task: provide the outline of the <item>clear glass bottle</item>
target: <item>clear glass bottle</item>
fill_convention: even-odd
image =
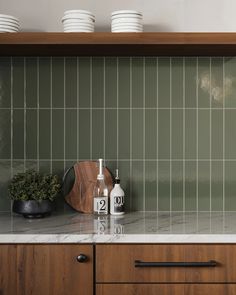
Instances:
[[[103,215],[109,214],[108,213],[108,189],[106,185],[104,180],[103,167],[103,159],[99,159],[99,173],[97,176],[97,181],[93,191],[94,203],[93,210],[94,214]]]

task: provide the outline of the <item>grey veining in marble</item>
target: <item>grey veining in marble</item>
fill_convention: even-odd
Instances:
[[[156,212],[135,212],[126,214],[120,217],[112,216],[96,217],[92,215],[81,214],[74,212],[59,214],[43,219],[33,220],[29,220],[17,215],[4,214],[0,214],[0,243],[236,243],[236,212],[172,212]]]

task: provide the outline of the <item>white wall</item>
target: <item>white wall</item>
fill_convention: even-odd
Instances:
[[[63,0],[0,0],[0,13],[13,15],[19,17],[24,31],[62,31],[61,19],[64,10],[73,9],[87,9],[92,11],[96,16],[96,31],[110,31],[110,13],[115,10],[124,9],[135,9],[141,11],[144,16],[145,31],[230,31],[236,31],[236,0],[141,0]]]

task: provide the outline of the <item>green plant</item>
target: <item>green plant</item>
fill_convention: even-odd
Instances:
[[[58,176],[49,174],[43,174],[39,173],[34,170],[28,170],[23,173],[19,173],[14,176],[9,185],[8,190],[11,200],[22,200],[26,201],[31,200],[35,200],[40,201],[49,199],[50,201],[54,200],[59,192],[61,187],[60,182]]]

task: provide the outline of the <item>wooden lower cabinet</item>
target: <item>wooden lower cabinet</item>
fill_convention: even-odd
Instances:
[[[96,289],[96,295],[140,295],[207,295],[211,294],[218,295],[236,295],[236,285],[230,284],[97,284]]]

